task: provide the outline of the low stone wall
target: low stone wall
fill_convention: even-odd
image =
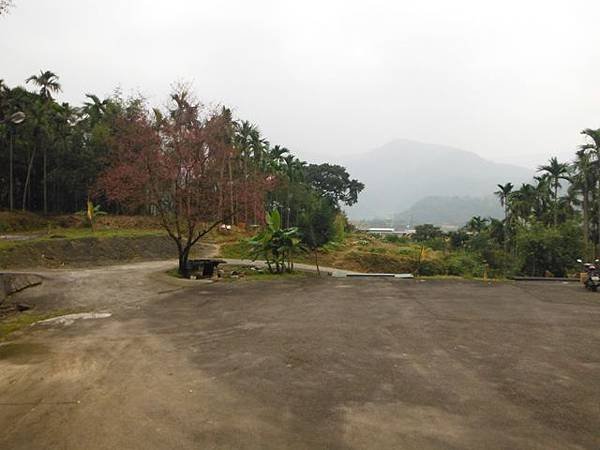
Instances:
[[[0,305],[10,295],[32,286],[38,285],[42,283],[42,278],[36,275],[31,274],[9,273],[0,273]]]

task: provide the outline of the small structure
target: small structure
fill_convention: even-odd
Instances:
[[[219,264],[226,263],[226,261],[219,259],[194,259],[192,260],[188,260],[185,269],[185,277],[188,278],[192,277],[192,276],[200,278],[212,278],[215,274],[215,270]]]

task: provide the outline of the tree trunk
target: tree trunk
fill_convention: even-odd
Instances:
[[[504,253],[507,254],[508,252],[508,238],[509,222],[508,217],[509,219],[509,210],[505,199],[505,205],[504,209],[505,217],[503,230],[504,248]]]
[[[583,203],[582,207],[583,211],[583,222],[584,254],[585,260],[588,261],[590,260],[589,241],[590,241],[589,234],[589,204],[587,183],[584,181],[583,196]]]
[[[314,251],[315,259],[315,263],[317,270],[318,277],[319,276],[321,276],[320,270],[318,262],[318,251],[315,247]]]
[[[599,204],[598,206],[597,217],[597,241],[598,247],[595,253],[596,257],[600,256],[600,183],[599,181],[599,186],[596,200]]]
[[[184,248],[178,242],[178,271],[179,275],[187,278],[189,275],[187,267],[189,256],[190,249],[187,244]]]
[[[231,159],[229,159],[228,162],[228,167],[230,198],[230,209],[231,221],[232,225],[236,225],[235,210],[234,198],[233,181],[233,176],[232,172]]]
[[[14,164],[13,160],[14,148],[14,133],[11,128],[10,140],[9,147],[9,210],[13,212],[14,206],[14,181],[13,176]]]
[[[23,192],[22,205],[22,210],[24,211],[26,210],[27,202],[27,197],[29,185],[30,184],[31,172],[36,151],[37,147],[34,147],[33,151],[32,151],[28,165],[26,178]]]
[[[47,150],[46,146],[44,146],[43,157],[43,209],[44,215],[47,215],[48,211],[47,202]]]
[[[558,180],[554,186],[554,227],[555,229],[558,224]]]

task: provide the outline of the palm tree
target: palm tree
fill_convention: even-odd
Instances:
[[[585,255],[584,255],[587,261],[590,257],[590,207],[589,203],[590,187],[594,182],[592,176],[592,165],[590,156],[591,155],[584,150],[580,150],[576,153],[577,157],[572,166],[574,173],[571,179],[572,185],[581,193],[582,199],[583,227],[583,232]]]
[[[27,166],[26,176],[22,198],[22,210],[25,211],[27,207],[27,197],[29,190],[33,165],[38,148],[40,144],[42,131],[47,127],[46,116],[43,106],[39,102],[31,105],[31,109],[29,110],[30,116],[30,120],[33,124],[33,147],[29,155],[29,160]]]
[[[286,202],[285,208],[286,212],[286,226],[289,227],[290,223],[291,212],[292,196],[290,185],[294,183],[301,182],[304,178],[304,173],[306,162],[300,160],[291,154],[289,154],[282,158],[284,164],[283,168],[287,183]]]
[[[595,157],[595,161],[593,163],[595,170],[595,179],[600,181],[600,135],[600,129],[592,129],[588,128],[581,131],[581,134],[587,137],[589,142],[580,146],[580,151],[592,153]],[[598,221],[597,225],[598,231],[597,242],[598,248],[596,254],[600,253],[600,204],[598,204],[597,209],[599,212],[597,218]],[[597,202],[600,202],[600,183],[599,182],[595,190]]]
[[[51,71],[40,71],[40,75],[32,75],[26,80],[26,84],[32,82],[40,88],[39,93],[42,98],[47,101],[52,100],[52,94],[62,91],[61,85],[58,81],[59,77]]]
[[[509,182],[503,185],[499,184],[496,186],[500,189],[493,193],[499,198],[501,206],[504,208],[505,221],[508,221],[510,197],[514,186]]]
[[[288,149],[279,145],[275,145],[269,149],[269,158],[273,164],[273,169],[277,170],[283,161],[284,155],[291,153]]]
[[[111,100],[107,99],[101,100],[96,95],[90,94],[86,94],[86,96],[90,101],[84,102],[82,109],[83,114],[84,114],[90,119],[91,125],[95,124],[103,117]]]
[[[26,118],[25,114],[14,101],[11,94],[12,92],[1,78],[0,81],[0,112],[4,117],[0,119],[0,124],[6,124],[9,135],[9,209],[11,212],[14,208],[14,144],[16,132],[16,125],[22,123]]]
[[[28,83],[32,82],[39,87],[39,93],[45,110],[49,103],[53,101],[52,94],[59,92],[63,89],[58,81],[59,77],[54,73],[50,71],[40,71],[40,75],[32,75],[25,81]],[[48,210],[47,199],[47,149],[44,145],[43,152],[43,204],[44,214],[47,214]]]
[[[513,213],[519,218],[526,222],[530,219],[538,201],[538,197],[536,189],[533,185],[524,182],[519,189],[512,194],[511,205]]]
[[[487,226],[489,220],[480,216],[473,216],[466,225],[466,229],[471,232],[478,234],[482,232]]]
[[[504,208],[504,220],[503,235],[504,251],[507,252],[508,240],[509,216],[511,195],[514,187],[512,183],[508,182],[503,185],[499,184],[496,186],[500,189],[493,193],[499,198],[501,206]]]
[[[558,191],[561,186],[560,180],[568,180],[569,168],[568,164],[564,163],[559,163],[556,157],[553,157],[549,159],[549,164],[538,167],[538,171],[548,173],[552,181],[554,202],[553,221],[555,227],[557,226],[558,212]]]

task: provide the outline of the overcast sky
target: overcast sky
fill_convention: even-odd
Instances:
[[[292,1],[112,0],[16,0],[11,14],[0,18],[0,76],[10,85],[22,83],[26,77],[44,68],[58,73],[64,89],[61,99],[80,104],[86,92],[107,95],[118,85],[126,92],[141,91],[154,103],[163,103],[171,84],[177,80],[192,81],[201,100],[232,106],[239,116],[257,123],[271,142],[285,145],[303,158],[334,161],[345,155],[367,151],[397,137],[460,147],[494,160],[532,166],[552,155],[570,155],[581,141],[579,131],[586,127],[600,128],[600,0],[502,0]]]

